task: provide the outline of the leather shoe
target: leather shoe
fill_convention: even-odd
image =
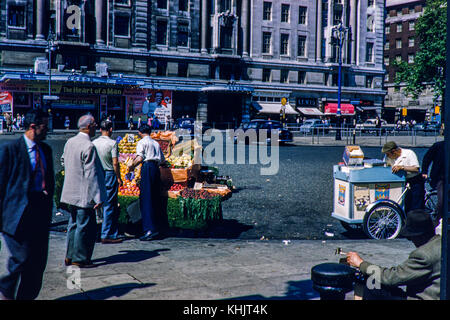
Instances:
[[[153,232],[149,231],[147,232],[146,232],[144,236],[140,237],[140,240],[143,241],[149,241],[154,240],[159,236],[159,232]]]
[[[65,266],[70,266],[72,264],[72,260],[68,258],[65,258],[64,262],[65,264]]]
[[[80,268],[93,268],[98,266],[96,265],[91,262],[84,263],[76,262],[72,262],[71,265],[76,266]]]
[[[123,239],[112,239],[104,238],[106,239],[101,239],[101,243],[104,244],[114,244],[123,242]]]

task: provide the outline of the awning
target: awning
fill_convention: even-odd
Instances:
[[[341,115],[354,115],[355,113],[355,109],[354,105],[346,103],[341,103],[340,108],[341,106]],[[336,115],[338,107],[338,103],[325,103],[324,110],[324,114],[327,115]]]
[[[51,109],[71,109],[90,110],[95,109],[95,105],[89,104],[68,104],[56,103],[52,103],[51,107],[53,108]]]
[[[307,115],[320,116],[324,114],[319,110],[316,108],[297,108],[298,111],[304,115]]]
[[[282,107],[280,103],[266,103],[254,102],[253,105],[258,111],[259,109],[259,113],[268,114],[280,114],[280,109],[281,111]],[[289,115],[290,114],[297,114],[299,113],[295,111],[290,104],[286,104],[285,109],[285,114]]]

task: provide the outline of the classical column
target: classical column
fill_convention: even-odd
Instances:
[[[357,22],[356,24],[357,18],[357,0],[351,0],[350,11],[350,25],[351,29],[350,38],[351,47],[350,45],[351,51],[351,63],[352,65],[356,64],[356,59],[357,45],[356,41],[357,27]]]
[[[208,31],[209,18],[208,17],[208,0],[202,0],[202,4],[201,9],[202,9],[201,16],[201,53],[205,54],[208,53],[207,47]]]
[[[317,3],[317,17],[316,44],[316,61],[321,61],[322,43],[322,0],[318,0]]]
[[[104,36],[105,32],[105,4],[106,4],[105,0],[95,0],[95,8],[96,30],[96,44],[99,45],[104,45],[105,43]]]
[[[250,29],[249,22],[249,0],[242,0],[242,7],[241,9],[242,15],[241,19],[242,23],[242,27],[243,39],[242,37],[243,43],[243,56],[249,56],[249,27]]]
[[[36,3],[36,39],[39,40],[45,40],[44,32],[46,23],[46,12],[45,8],[46,0],[37,0]]]

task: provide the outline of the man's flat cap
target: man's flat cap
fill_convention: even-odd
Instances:
[[[390,151],[394,150],[398,148],[397,144],[393,141],[388,141],[390,142],[385,143],[383,147],[382,148],[382,153],[386,153]]]

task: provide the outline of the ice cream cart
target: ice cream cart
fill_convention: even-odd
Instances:
[[[333,166],[334,186],[334,199],[332,217],[339,219],[346,230],[353,230],[362,227],[364,231],[370,238],[381,239],[391,239],[397,237],[400,232],[405,220],[405,215],[402,204],[404,195],[406,191],[406,184],[404,175],[400,174],[393,174],[390,167],[386,166],[383,162],[375,159],[361,160],[359,165],[342,164]]]

